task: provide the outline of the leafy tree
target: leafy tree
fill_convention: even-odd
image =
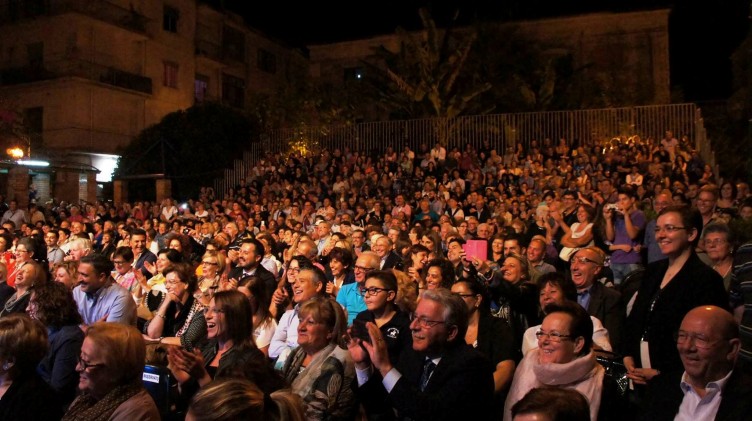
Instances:
[[[258,139],[258,130],[248,117],[236,110],[216,103],[208,103],[168,114],[159,123],[145,129],[123,150],[116,176],[129,176],[147,174],[163,174],[167,177],[173,179],[174,194],[179,197],[195,196],[200,185],[210,185],[215,177],[219,177],[223,169],[231,166],[233,160],[242,158],[242,152]]]

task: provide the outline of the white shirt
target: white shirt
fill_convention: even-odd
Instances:
[[[688,382],[688,376],[686,372],[682,375],[680,386],[684,394],[684,397],[674,420],[678,421],[713,420],[715,418],[721,402],[723,388],[730,378],[732,370],[726,376],[719,380],[709,382],[705,387],[706,394],[702,398]]]
[[[298,346],[297,341],[297,329],[299,324],[298,311],[298,305],[294,308],[286,311],[282,316],[278,324],[271,341],[268,352],[270,358],[278,358],[283,351],[288,351]]]

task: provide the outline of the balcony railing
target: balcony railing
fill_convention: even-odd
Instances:
[[[147,18],[136,10],[124,8],[105,0],[25,0],[21,1],[15,0],[0,0],[0,25],[19,22],[46,16],[53,16],[71,12],[80,13],[91,17],[145,35]]]
[[[134,91],[150,94],[152,93],[152,82],[150,78],[105,65],[81,59],[66,59],[64,60],[45,62],[42,66],[5,69],[0,71],[0,86],[14,85],[54,79],[65,77],[79,77]]]
[[[197,39],[196,42],[196,55],[206,57],[215,61],[220,62],[224,61],[223,58],[223,50],[221,45],[210,42],[205,40]]]

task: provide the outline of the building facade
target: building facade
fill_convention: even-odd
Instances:
[[[204,101],[218,101],[240,109],[247,106],[249,96],[256,92],[272,92],[290,63],[306,63],[301,53],[245,25],[241,17],[228,12],[217,10],[197,0],[0,0],[0,96],[23,116],[25,125],[33,132],[28,147],[32,157],[82,164],[99,170],[98,181],[106,181],[119,151],[145,128],[158,122],[166,115]]]

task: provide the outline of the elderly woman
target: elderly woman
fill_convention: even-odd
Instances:
[[[567,302],[577,302],[577,290],[573,281],[556,272],[551,272],[543,275],[538,279],[537,284],[539,292],[539,301],[541,311],[544,315],[548,313],[549,306],[560,306]],[[594,348],[610,352],[612,351],[612,347],[610,343],[609,333],[598,318],[591,316],[593,324],[593,337],[592,337]],[[540,330],[540,325],[528,328],[523,335],[522,350],[523,355],[526,355],[529,351],[538,347],[538,343],[536,335],[537,331]]]
[[[551,308],[536,335],[538,339],[538,348],[531,351],[523,358],[515,374],[505,406],[504,421],[512,421],[511,408],[531,390],[538,387],[558,387],[577,390],[585,396],[590,404],[590,417],[592,421],[613,419],[618,406],[614,398],[617,394],[615,385],[605,374],[604,368],[598,363],[592,350],[592,322],[586,311],[576,303],[565,303],[564,305]]]
[[[16,277],[26,263],[37,261],[41,258],[41,252],[37,252],[41,245],[35,241],[30,237],[24,237],[19,239],[14,252],[15,262],[8,276],[8,285],[15,286]],[[46,262],[46,251],[45,253],[44,259]]]
[[[143,386],[142,377],[145,360],[145,345],[141,335],[134,327],[116,323],[97,322],[88,329],[82,346],[77,368],[80,377],[79,388],[82,393],[74,400],[63,419],[70,420],[159,420],[160,416],[154,401]]]
[[[339,345],[345,333],[347,319],[341,306],[332,299],[316,297],[305,302],[301,306],[298,315],[300,321],[298,327],[298,347],[288,356],[282,371],[283,376],[291,385],[293,391],[302,397],[306,405],[306,418],[312,420],[353,419],[356,412],[356,401],[351,385],[355,378],[355,368],[349,352]]]
[[[55,392],[36,372],[37,365],[48,350],[47,336],[44,326],[23,314],[13,314],[0,319],[0,419],[7,420],[59,420],[62,413],[62,407]]]
[[[47,279],[46,271],[38,264],[30,260],[17,270],[15,289],[15,293],[7,299],[0,311],[0,317],[6,316],[13,313],[24,313],[31,297],[31,294],[34,288],[45,284]]]
[[[732,233],[728,226],[724,223],[718,222],[714,222],[706,226],[703,230],[703,241],[707,255],[712,260],[712,268],[723,277],[724,287],[728,292],[731,279],[731,275],[733,263],[733,255],[734,247]]]
[[[205,307],[193,296],[196,288],[196,280],[189,265],[185,264],[176,264],[171,268],[165,271],[165,282],[168,292],[160,306],[154,314],[154,318],[147,322],[144,328],[147,341],[154,343],[162,343],[170,345],[179,345],[190,350],[206,336],[207,328],[203,312]]]
[[[208,305],[214,293],[218,290],[220,283],[220,275],[224,273],[226,262],[225,256],[221,253],[215,252],[206,252],[201,260],[201,275],[198,281],[195,297],[201,301],[205,306]]]
[[[142,292],[146,294],[146,302],[148,309],[152,312],[156,311],[163,300],[163,296],[167,291],[165,283],[165,272],[173,267],[175,264],[183,262],[182,255],[178,251],[171,249],[161,249],[157,254],[157,258],[155,263],[144,262],[144,268],[153,275],[150,279],[146,280],[141,271],[135,271],[136,277],[142,288]]]
[[[48,334],[49,350],[39,364],[37,371],[48,384],[58,393],[63,405],[67,406],[74,398],[79,379],[76,369],[78,358],[84,338],[84,333],[78,326],[83,322],[71,292],[64,284],[52,282],[34,290],[26,310],[27,314],[33,319],[39,320],[47,329]]]

